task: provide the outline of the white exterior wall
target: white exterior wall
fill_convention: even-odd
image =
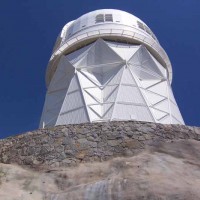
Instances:
[[[64,124],[72,124],[88,122],[115,120],[134,120],[155,122],[162,123],[173,123],[184,124],[184,123],[173,95],[169,81],[166,74],[166,69],[159,64],[146,48],[142,45],[130,45],[113,42],[106,42],[100,39],[92,44],[70,54],[62,57],[50,85],[48,90],[42,118],[41,122],[41,126],[52,126]]]
[[[63,29],[60,36],[59,36],[47,69],[47,81],[48,89],[41,119],[40,127],[48,127],[65,124],[73,124],[89,122],[120,120],[134,120],[168,124],[184,124],[183,120],[177,105],[170,86],[172,75],[171,64],[165,52],[160,54],[156,52],[158,46],[162,51],[162,48],[152,32],[146,32],[133,27],[138,25],[138,21],[143,22],[134,16],[123,11],[109,10],[99,10],[87,14],[74,21],[67,24]],[[92,31],[97,31],[102,30],[102,26],[107,30],[116,26],[116,21],[121,23],[117,25],[120,32],[125,27],[132,31],[132,42],[127,44],[123,42],[113,42],[114,37],[101,32],[101,34],[92,38],[92,43],[87,41],[90,36],[78,40],[81,47],[77,50],[69,50],[77,45],[75,40],[83,34],[87,34]],[[111,13],[113,16],[113,23],[105,23],[95,24],[94,18],[99,14]],[[146,43],[137,38],[137,31],[140,31],[144,37],[155,44],[149,48]],[[119,38],[115,30],[112,34],[117,37],[115,39]],[[69,44],[71,40],[71,47]]]

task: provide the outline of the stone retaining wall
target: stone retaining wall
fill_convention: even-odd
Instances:
[[[145,145],[154,145],[159,143],[181,139],[191,139],[200,140],[200,128],[180,125],[165,125],[152,123],[131,121],[122,121],[118,122],[88,123],[85,124],[58,126],[53,128],[41,129],[0,140],[0,162],[5,163],[15,163],[21,165],[26,165],[37,168],[48,168],[62,166],[74,166],[81,162],[103,161],[119,156],[131,156],[147,146]]]

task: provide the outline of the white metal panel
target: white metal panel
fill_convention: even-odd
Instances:
[[[46,112],[45,114],[45,118],[44,116],[43,120],[41,120],[40,127],[44,127],[43,126],[45,127],[54,126],[56,125],[57,115],[55,115],[55,114],[50,112]]]
[[[83,92],[85,99],[85,103],[88,105],[94,104],[98,104],[99,102],[95,96],[93,95],[95,94],[91,94],[87,92],[84,90]]]
[[[52,126],[60,124],[79,123],[91,121],[118,120],[131,120],[152,121],[162,123],[173,123],[175,118],[180,123],[184,123],[175,101],[171,88],[167,81],[162,80],[166,71],[158,62],[147,50],[146,48],[133,45],[113,42],[105,42],[101,39],[93,43],[74,52],[67,56],[62,57],[51,81],[47,95],[41,122],[41,127],[43,123],[47,126]],[[170,117],[171,113],[174,119]],[[168,94],[170,100],[168,100]]]
[[[98,86],[102,84],[99,82],[98,76],[97,78],[93,73],[92,73],[85,70],[81,70],[81,73],[84,75],[81,77],[82,84],[84,85],[88,85],[92,83],[96,86],[98,85]],[[83,79],[84,81],[84,77],[88,79],[90,81],[84,82],[82,81]]]
[[[172,124],[177,124],[184,123],[179,121],[176,119],[176,118],[172,117]]]
[[[156,64],[159,69],[163,75],[163,77],[167,78],[167,72],[166,68],[163,67],[165,66],[163,66],[155,59],[153,55],[151,55],[150,51],[149,53],[150,55],[153,60]]]
[[[145,80],[143,81],[148,80],[161,80],[161,78],[154,75],[146,71],[145,71],[139,67],[135,67],[129,64],[130,67],[129,68],[131,69],[132,73],[136,74],[138,78],[142,81]]]
[[[162,73],[161,72],[151,57],[147,49],[142,45],[138,50],[130,59],[128,62],[132,64],[134,66],[140,67],[142,69],[146,71],[161,77],[163,77]]]
[[[165,101],[162,101],[154,106],[154,108],[156,108],[162,111],[169,113],[170,112],[169,107],[169,101],[167,100],[163,100]]]
[[[49,86],[48,91],[49,92],[50,92],[66,88],[66,90],[69,86],[71,80],[74,74],[75,70],[75,69],[71,63],[67,60],[65,56],[61,56],[63,57],[61,58],[56,71]]]
[[[116,99],[118,91],[119,86],[118,85],[110,86],[109,85],[107,86],[103,89],[103,102],[114,102]]]
[[[152,108],[150,108],[156,120],[159,121],[168,115],[170,115],[166,113],[156,109]]]
[[[77,79],[77,75],[75,73],[74,76],[71,81],[70,85],[67,92],[69,93],[79,90],[79,84]]]
[[[129,45],[121,43],[122,44],[115,42],[117,43],[113,42],[106,42],[119,56],[125,60],[127,60],[128,61],[138,49],[140,47],[137,45]]]
[[[86,110],[83,106],[83,108],[77,109],[73,111],[61,114],[58,119],[56,125],[71,124],[76,124],[89,122],[86,112]]]
[[[121,85],[119,90],[119,94],[117,100],[117,102],[122,102],[136,104],[134,103],[139,104],[145,104],[145,103],[141,94],[138,88],[133,86],[125,85]]]
[[[126,67],[123,72],[122,79],[121,80],[121,84],[136,85],[136,83],[133,76],[130,71],[128,67]]]
[[[95,104],[97,105],[93,105],[89,106],[92,111],[98,115],[96,116],[99,116],[101,120],[103,113],[103,105],[101,104]]]
[[[62,103],[66,95],[67,91],[66,88],[65,90],[61,90],[53,92],[48,94],[47,92],[46,96],[45,105],[46,109],[50,110],[51,109],[58,105],[61,106],[60,104]]]
[[[109,104],[104,104],[103,107],[103,119],[106,120],[110,120],[112,116],[114,105],[115,104],[111,103]]]
[[[89,95],[98,101],[98,102],[102,102],[103,97],[103,93],[101,89],[97,87],[93,87],[95,88],[91,88],[83,89],[89,94],[91,94]],[[86,101],[87,103],[87,98]]]
[[[170,115],[165,116],[167,117],[162,118],[159,122],[160,123],[167,124],[171,124],[171,119]]]
[[[152,80],[144,80],[144,79],[140,82],[142,86],[144,89],[147,89],[154,85],[158,84],[158,83],[162,81],[160,80],[155,79],[157,80],[150,79]]]
[[[150,91],[158,94],[159,94],[163,96],[168,97],[168,90],[167,89],[168,85],[166,81],[164,81],[162,82],[157,84],[147,89]]]
[[[73,64],[75,64],[77,62],[86,55],[89,50],[93,44],[90,44],[86,46],[82,48],[81,48],[78,50],[74,51],[74,52],[67,55],[66,56],[69,61]]]
[[[148,102],[152,105],[156,104],[166,99],[166,98],[157,94],[147,91],[143,90],[143,92],[144,92],[146,97],[147,97]]]
[[[178,105],[173,104],[175,103],[170,102],[170,106],[172,115],[178,120],[180,120],[178,121],[184,124],[181,114],[178,107],[176,106]]]
[[[119,64],[119,68],[113,69],[113,73],[111,79],[108,79],[110,80],[106,83],[109,85],[114,85],[119,84],[122,76],[124,66],[122,65],[124,64],[120,65]]]
[[[114,112],[113,119],[124,120],[131,120],[132,118],[132,116],[134,116],[136,120],[141,121],[146,121],[153,122],[154,120],[149,111],[147,107],[132,105],[125,104],[121,104],[117,103],[116,107]]]
[[[84,71],[80,72],[82,73],[78,72],[77,73],[79,77],[80,83],[83,88],[94,87],[98,86],[94,84],[94,80],[92,83],[91,79],[88,78],[89,73],[87,72],[82,72]]]
[[[81,91],[78,91],[74,92],[68,93],[63,103],[61,111],[60,110],[60,115],[61,115],[69,111],[71,111],[76,110],[76,109],[84,106],[84,102],[81,94]]]
[[[93,121],[91,122],[96,121],[100,121],[101,119],[101,117],[89,106],[87,107],[89,108],[88,111],[90,117],[90,121]]]
[[[121,62],[122,60],[118,55],[118,54],[113,51],[102,39],[98,39],[95,43],[89,50],[86,55],[82,58],[76,63],[75,62],[75,66],[80,67],[78,68],[83,68],[91,66],[99,65],[116,62]]]
[[[70,84],[69,89],[66,96],[64,101],[63,101],[61,110],[58,117],[57,124],[63,124],[76,123],[80,123],[88,121],[87,112],[85,108],[84,108],[85,106],[83,97],[81,89],[78,82],[77,76],[75,75],[72,82]],[[80,115],[78,114],[80,111]]]
[[[171,88],[170,85],[168,89],[169,93],[169,97],[171,101],[175,104],[176,104],[176,100],[175,99]]]

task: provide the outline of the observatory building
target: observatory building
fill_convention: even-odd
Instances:
[[[40,128],[66,124],[75,124],[89,122],[130,120],[144,121],[167,124],[184,124],[182,117],[176,102],[171,88],[172,74],[172,67],[169,58],[156,37],[149,27],[142,21],[133,15],[123,11],[110,9],[103,9],[90,12],[73,21],[70,22],[65,25],[58,37],[47,68],[46,75],[46,84],[48,88],[40,124]]]

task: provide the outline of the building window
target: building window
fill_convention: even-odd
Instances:
[[[148,33],[148,34],[152,36],[152,38],[156,40],[156,38],[152,31],[151,31],[149,27],[148,27],[142,23],[138,21],[137,20],[138,27]]]
[[[96,17],[95,23],[103,23],[104,21],[104,15],[102,14],[98,14]]]
[[[150,29],[146,26],[145,25],[146,32],[151,35],[152,35],[152,33]]]
[[[144,24],[138,21],[137,20],[138,27],[143,30],[145,30]]]
[[[109,22],[113,22],[113,18],[112,14],[105,14],[105,21]]]

